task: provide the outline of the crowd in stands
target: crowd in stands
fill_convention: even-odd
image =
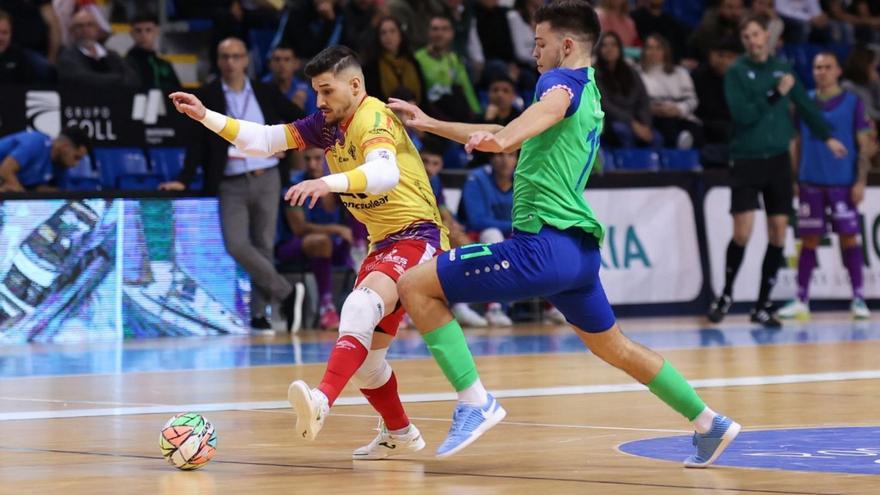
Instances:
[[[248,44],[245,67],[251,80],[264,82],[304,114],[316,111],[316,97],[301,67],[325,46],[343,43],[361,53],[368,93],[381,99],[398,98],[414,102],[431,115],[447,120],[508,124],[532,102],[538,74],[532,57],[535,41],[531,19],[542,0],[168,0],[170,20],[208,20],[210,44],[202,48],[211,70],[200,83],[205,85],[218,76],[218,42],[233,36]],[[685,150],[698,158],[687,161],[706,168],[727,166],[731,119],[725,96],[725,72],[742,51],[738,24],[747,14],[761,14],[767,21],[772,51],[791,61],[803,85],[811,87],[811,56],[824,48],[838,55],[844,68],[843,87],[861,97],[868,116],[876,122],[880,117],[880,3],[866,0],[713,0],[702,2],[675,0],[596,0],[595,4],[604,33],[596,43],[593,65],[605,116],[602,162],[595,171],[638,168],[644,164],[627,162],[617,150]],[[167,93],[182,86],[174,67],[158,53],[162,34],[157,15],[158,1],[108,0],[0,0],[0,84],[62,84],[92,89],[121,88],[157,88]],[[443,214],[456,244],[509,235],[509,198],[494,205],[485,202],[504,197],[509,186],[497,170],[514,167],[515,155],[466,154],[461,146],[411,133],[433,177],[439,168],[472,170],[457,217],[448,210]],[[321,267],[326,259],[337,259],[339,246],[355,242],[343,219],[330,228],[319,226],[333,216],[329,209],[316,217],[285,213],[286,228],[303,242],[282,248],[280,253],[302,252]],[[111,23],[129,23],[133,47],[123,55],[104,45],[112,32]],[[283,159],[294,175],[317,172],[309,156],[295,153]],[[485,318],[475,314],[474,322],[495,319],[498,307],[491,305]],[[326,326],[334,324],[335,309],[324,314]],[[54,161],[58,144],[44,140]],[[322,305],[328,308],[326,283],[323,278]],[[0,191],[12,189],[7,180]]]

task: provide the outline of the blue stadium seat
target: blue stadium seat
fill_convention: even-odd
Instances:
[[[674,149],[664,149],[660,151],[661,166],[663,170],[678,171],[693,171],[701,169],[700,159],[698,151],[693,149],[684,150]]]
[[[156,190],[163,176],[149,165],[141,149],[137,148],[95,148],[94,155],[101,173],[102,183],[105,188],[115,189]]]
[[[660,169],[660,157],[658,152],[652,149],[638,148],[622,148],[615,151],[614,156],[615,169],[622,171],[656,171]]]
[[[67,170],[62,184],[64,189],[76,191],[97,191],[102,189],[101,175],[96,163],[92,161],[91,157],[87,155],[74,167]]]
[[[162,148],[149,148],[148,153],[150,162],[154,170],[161,174],[163,181],[175,181],[183,168],[186,152],[185,148],[165,147]],[[190,185],[190,188],[198,190],[202,189],[203,183],[203,177],[201,169],[199,169],[196,176]]]
[[[614,151],[611,149],[603,147],[600,147],[599,154],[599,159],[601,166],[600,171],[603,173],[615,170],[615,162]],[[599,166],[598,162],[595,166]]]

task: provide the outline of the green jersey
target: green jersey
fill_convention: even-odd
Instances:
[[[542,133],[525,141],[522,146],[515,174],[513,209],[513,229],[537,234],[545,224],[561,230],[578,227],[592,234],[601,242],[604,236],[604,228],[584,198],[584,190],[598,152],[604,114],[600,106],[600,95],[594,79],[594,70],[590,67],[577,69],[558,68],[544,73],[538,81],[535,96],[536,102],[549,91],[563,89],[569,94],[570,102],[564,119]]]

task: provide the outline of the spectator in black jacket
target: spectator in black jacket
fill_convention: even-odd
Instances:
[[[142,14],[132,19],[130,34],[136,45],[130,49],[126,56],[126,60],[139,75],[143,88],[157,88],[167,93],[180,89],[181,85],[173,67],[169,62],[158,56],[156,48],[160,32],[157,18],[150,14]]]
[[[717,40],[710,48],[708,52],[708,61],[695,70],[692,76],[699,103],[695,114],[702,122],[705,141],[705,145],[701,151],[703,165],[707,167],[726,167],[728,160],[727,145],[730,139],[731,123],[731,116],[725,96],[724,85],[724,76],[730,66],[736,59],[739,53],[740,44],[736,39]]]
[[[71,33],[74,43],[61,51],[58,62],[59,82],[96,88],[140,88],[140,80],[135,71],[115,52],[107,49],[98,41],[99,31],[98,26],[91,13],[85,10],[81,10],[72,17]]]
[[[663,11],[664,0],[649,0],[630,15],[635,22],[640,40],[646,40],[650,34],[660,34],[668,41],[671,47],[674,61],[678,63],[686,54],[687,40],[687,29],[678,19]]]
[[[28,84],[33,82],[35,78],[34,71],[23,50],[12,42],[12,24],[10,15],[0,9],[0,84]]]

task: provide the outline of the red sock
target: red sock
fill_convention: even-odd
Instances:
[[[352,336],[344,335],[338,339],[329,357],[326,370],[318,389],[327,396],[331,407],[351,378],[364,362],[367,356],[368,351],[363,344]]]
[[[392,431],[406,428],[410,422],[405,412],[399,396],[397,382],[395,375],[393,371],[387,383],[376,389],[359,389],[378,413],[379,412],[385,423],[387,429]]]

